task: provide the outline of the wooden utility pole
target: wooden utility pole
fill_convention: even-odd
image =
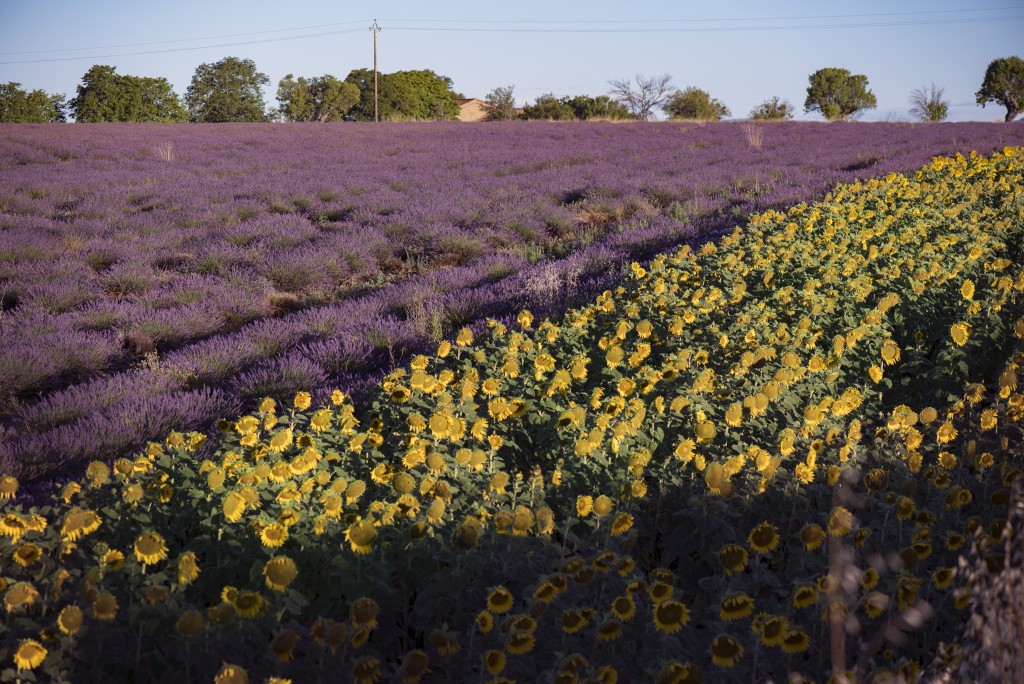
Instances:
[[[381,29],[374,18],[374,22],[370,29],[373,33],[374,65],[374,118],[375,122],[379,122],[378,98],[378,80],[377,57],[377,34]]]

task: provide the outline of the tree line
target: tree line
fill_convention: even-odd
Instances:
[[[355,68],[343,80],[331,75],[299,77],[289,74],[277,84],[277,106],[267,110],[262,89],[271,82],[252,60],[230,57],[197,67],[183,99],[165,78],[118,74],[113,66],[94,65],[84,75],[74,98],[23,88],[19,82],[0,83],[0,122],[83,122],[252,122],[277,120],[313,122],[374,120],[376,106],[382,121],[458,119],[462,95],[452,90],[453,80],[427,69],[378,74],[375,105],[373,70]],[[514,103],[514,86],[497,87],[484,98],[487,120],[528,119],[561,120],[651,120],[658,108],[672,119],[718,120],[732,115],[728,107],[704,90],[691,86],[681,90],[673,86],[671,76],[667,75],[610,80],[610,95],[557,97],[548,92],[519,110]],[[819,112],[826,120],[849,119],[878,106],[865,75],[829,66],[810,74],[804,113]],[[980,107],[993,102],[1006,108],[1005,122],[1013,121],[1024,109],[1024,59],[1014,56],[991,61],[975,98]],[[942,88],[932,84],[911,91],[909,113],[920,121],[944,121],[950,108]],[[776,96],[762,102],[748,114],[754,120],[780,120],[793,118],[793,104]]]

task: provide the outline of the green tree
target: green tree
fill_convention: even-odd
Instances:
[[[995,102],[1005,107],[1007,111],[1005,118],[1005,122],[1011,122],[1019,115],[1024,107],[1024,61],[1018,55],[994,60],[987,67],[981,88],[976,93],[977,103],[983,107],[989,102]]]
[[[384,121],[415,120],[453,120],[458,118],[460,108],[451,87],[453,81],[430,70],[410,70],[378,75],[378,94],[380,119]],[[350,109],[345,118],[356,121],[374,121],[374,92],[373,71],[369,69],[357,69],[350,72],[344,81],[356,86],[360,94],[358,102]]]
[[[266,74],[259,72],[253,60],[227,57],[213,64],[201,64],[196,70],[186,93],[185,100],[191,121],[206,123],[229,122],[257,122],[267,120],[262,87],[271,83]]]
[[[730,115],[730,111],[726,106],[716,99],[711,98],[710,93],[695,87],[689,87],[682,91],[676,91],[670,96],[662,108],[672,119],[691,119],[716,121]]]
[[[621,103],[605,95],[594,97],[582,95],[569,98],[562,98],[562,103],[568,106],[572,110],[575,117],[580,120],[586,120],[599,118],[620,120],[629,119],[630,115],[628,108]]]
[[[64,109],[66,105],[64,94],[49,94],[42,90],[27,91],[22,88],[20,83],[9,82],[0,86],[0,123],[45,123],[62,122],[66,120]]]
[[[326,75],[309,79],[302,77],[296,79],[289,73],[278,85],[277,97],[280,115],[287,121],[321,122],[332,121],[342,121],[345,115],[360,99],[360,90],[354,83],[342,81],[331,75]]]
[[[573,120],[577,118],[572,108],[564,100],[560,100],[550,93],[539,96],[533,105],[526,105],[523,109],[523,119],[552,120],[560,121]]]
[[[94,65],[84,75],[75,97],[67,104],[76,122],[86,123],[97,122],[185,122],[188,117],[179,97],[166,78],[142,77],[118,74],[114,66]]]
[[[750,111],[750,118],[756,120],[787,120],[793,118],[793,108],[788,100],[782,100],[777,96],[773,96],[770,100],[766,100]]]
[[[487,117],[487,121],[510,120],[517,118],[514,95],[514,85],[510,85],[505,87],[497,87],[485,96],[485,100],[488,110]]]
[[[809,83],[804,108],[805,112],[819,111],[829,121],[856,116],[862,110],[875,108],[878,104],[875,96],[868,88],[868,81],[865,75],[853,75],[846,69],[829,67],[820,69],[809,76]]]
[[[944,89],[933,84],[916,88],[911,92],[910,99],[911,106],[910,114],[922,122],[937,122],[944,121],[948,114],[948,102],[944,97]]]

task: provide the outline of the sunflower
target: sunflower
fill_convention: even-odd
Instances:
[[[214,680],[215,684],[248,684],[249,680],[248,674],[246,670],[240,666],[224,663],[221,668],[215,676]],[[268,402],[273,400],[264,400]]]
[[[246,509],[247,505],[245,497],[240,493],[236,491],[230,491],[225,497],[222,505],[222,509],[225,517],[229,522],[238,522],[241,518]]]
[[[656,629],[662,632],[670,634],[678,631],[689,622],[689,609],[685,604],[679,601],[671,600],[665,600],[656,604],[653,610],[653,619]]]
[[[503,614],[509,611],[512,607],[514,603],[514,598],[511,592],[502,586],[498,586],[491,589],[486,599],[487,607],[492,613],[499,614]]]
[[[946,421],[939,428],[936,435],[937,440],[941,443],[948,443],[954,440],[957,436],[958,432],[952,424],[953,423]]]
[[[290,427],[275,433],[271,439],[268,446],[268,450],[273,453],[280,453],[286,450],[293,442],[294,433]]]
[[[42,554],[42,549],[37,545],[30,543],[23,543],[14,552],[13,557],[16,563],[23,567],[27,567],[38,561]]]
[[[830,513],[827,523],[828,536],[843,536],[851,531],[853,523],[853,515],[849,510],[841,506],[836,506]]]
[[[883,613],[889,605],[890,599],[886,594],[879,592],[871,592],[865,598],[864,609],[869,618],[873,618],[877,617]]]
[[[483,634],[486,634],[492,631],[494,624],[494,618],[492,613],[486,609],[478,613],[476,617],[476,625],[479,632]]]
[[[744,593],[734,593],[725,597],[722,601],[720,607],[720,618],[724,621],[735,621],[747,617],[753,612],[754,606],[754,600],[748,595]]]
[[[112,594],[104,592],[98,595],[92,603],[93,612],[96,618],[103,621],[112,621],[116,616],[119,607],[116,599]]]
[[[863,572],[859,581],[860,586],[867,590],[872,590],[877,584],[880,578],[878,571],[874,568],[868,568]]]
[[[716,428],[713,422],[703,419],[698,419],[695,428],[696,443],[701,444],[706,444],[712,442],[716,434]]]
[[[77,605],[68,605],[61,610],[57,617],[57,625],[59,630],[66,635],[73,636],[79,631],[84,621],[83,611]]]
[[[622,621],[629,621],[636,615],[636,604],[631,595],[627,594],[620,596],[613,600],[611,608],[615,616]]]
[[[42,664],[46,657],[48,652],[39,642],[33,639],[23,639],[19,642],[19,646],[13,656],[15,665],[18,671],[31,670]]]
[[[371,521],[367,520],[364,520],[355,522],[348,527],[345,532],[345,539],[348,541],[353,552],[360,555],[364,555],[370,552],[372,542],[377,538],[377,530]]]
[[[803,527],[799,534],[802,543],[807,551],[813,551],[821,546],[827,535],[820,525],[814,524],[808,524]]]
[[[762,522],[753,528],[748,537],[748,542],[753,550],[759,553],[764,554],[773,550],[779,545],[779,537],[777,527],[767,522]]]
[[[660,672],[656,681],[660,684],[700,684],[703,680],[703,676],[699,667],[690,663],[682,663],[676,660],[670,660],[664,664]]]
[[[602,517],[610,513],[613,507],[613,502],[607,495],[599,495],[594,501],[594,512],[597,516]]]
[[[938,465],[944,469],[949,470],[956,466],[957,460],[956,454],[946,451],[941,451],[939,454],[937,459]]]
[[[818,589],[816,585],[810,584],[802,584],[797,586],[793,594],[793,604],[795,608],[804,608],[815,604],[818,599]]]
[[[608,642],[617,639],[622,636],[623,632],[621,623],[617,620],[609,618],[600,624],[595,635],[599,642]]]
[[[633,527],[634,519],[630,513],[620,512],[614,518],[611,525],[611,534],[614,536],[621,536],[630,530]]]
[[[83,509],[75,508],[68,512],[64,519],[61,530],[61,534],[64,541],[75,542],[80,538],[92,533],[100,527],[101,521],[100,516],[94,511],[87,509]],[[0,523],[0,532],[3,528],[2,523]],[[6,520],[7,516],[3,519]]]
[[[310,429],[316,432],[323,432],[330,428],[331,426],[332,413],[330,409],[321,409],[313,414],[310,420]]]
[[[504,652],[492,649],[485,652],[483,658],[483,662],[486,669],[490,674],[495,676],[501,673],[505,668],[507,659]]]
[[[788,622],[786,618],[782,616],[768,616],[762,621],[759,633],[763,644],[769,646],[780,646],[785,638],[788,630]]]
[[[939,568],[933,572],[931,577],[933,583],[937,589],[944,590],[948,588],[952,583],[957,573],[957,568]]]
[[[266,607],[266,600],[257,592],[239,592],[232,602],[232,606],[239,615],[248,618],[254,618],[262,615]]]
[[[178,577],[178,583],[181,585],[187,585],[194,581],[200,574],[200,569],[197,562],[196,553],[189,551],[184,553],[179,557],[177,565]]]
[[[791,654],[799,653],[807,650],[810,644],[810,638],[808,634],[799,628],[791,628],[786,631],[781,641],[781,647],[784,652]]]
[[[366,655],[355,660],[352,667],[353,682],[357,684],[374,684],[379,681],[381,674],[381,662],[379,658],[370,655]]]
[[[301,410],[305,410],[310,407],[312,398],[310,392],[302,391],[296,394],[293,401],[294,407]]]
[[[288,527],[278,522],[273,522],[263,527],[259,532],[259,537],[262,544],[269,548],[277,548],[282,546],[289,537]]]
[[[192,637],[197,635],[202,632],[205,624],[202,614],[195,610],[189,610],[182,614],[176,625],[178,632],[187,637]]]
[[[868,375],[871,380],[876,384],[880,382],[883,378],[883,373],[882,368],[877,365],[872,365],[868,370]]]
[[[287,662],[294,659],[294,649],[300,638],[299,634],[291,629],[285,629],[275,638],[271,644],[271,652],[275,655],[278,662]]]
[[[287,588],[295,578],[297,574],[297,567],[293,559],[287,556],[275,556],[264,564],[263,573],[266,585],[272,590],[281,592]]]
[[[965,345],[969,338],[970,332],[970,326],[964,322],[959,322],[954,324],[950,328],[950,334],[951,338],[956,345],[961,347]]]
[[[727,635],[717,635],[713,641],[711,646],[712,658],[712,663],[722,667],[733,667],[744,654],[744,647],[734,638]]]
[[[4,603],[7,610],[10,611],[25,606],[29,606],[33,604],[40,595],[33,585],[28,582],[21,581],[13,584],[7,590],[4,596]]]
[[[536,636],[531,632],[520,630],[512,630],[509,634],[507,640],[507,648],[510,653],[516,655],[526,654],[532,651],[536,643]]]
[[[747,566],[749,556],[748,552],[741,546],[737,544],[728,544],[719,551],[719,558],[728,576],[743,571]]]
[[[9,475],[0,476],[0,501],[5,501],[13,498],[17,491],[19,486],[18,480],[13,476]]]
[[[562,612],[561,622],[562,630],[565,634],[572,634],[577,632],[584,628],[588,623],[588,619],[582,611],[575,609],[568,609]]]
[[[725,421],[728,426],[733,427],[737,427],[741,425],[743,421],[743,404],[740,402],[735,402],[730,405],[725,414]]]
[[[155,532],[147,532],[140,535],[136,540],[134,544],[134,550],[137,560],[144,565],[152,565],[157,563],[166,558],[168,553],[168,548],[165,539],[159,534]]]

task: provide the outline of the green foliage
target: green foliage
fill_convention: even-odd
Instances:
[[[537,98],[535,104],[525,106],[523,110],[523,118],[528,119],[559,120],[580,120],[601,119],[622,120],[630,118],[629,110],[622,104],[607,96],[592,97],[585,95],[570,97],[555,98],[553,94],[548,93]]]
[[[77,88],[77,95],[68,104],[70,111],[76,122],[86,123],[95,122],[185,122],[188,117],[179,97],[165,77],[141,77],[117,74],[115,66],[95,65],[86,72]]]
[[[426,120],[454,120],[458,118],[460,109],[452,88],[452,80],[431,70],[409,70],[388,74],[378,73],[379,116],[381,121]],[[350,72],[344,81],[358,87],[360,100],[346,113],[345,119],[360,121],[374,121],[374,84],[373,71],[369,69],[357,69]]]
[[[573,110],[564,100],[560,100],[550,93],[539,96],[534,104],[524,106],[523,111],[523,119],[553,120],[558,121],[574,120],[577,118]]]
[[[191,121],[205,123],[232,122],[258,122],[268,120],[264,110],[263,87],[271,82],[267,75],[257,71],[255,63],[249,59],[226,57],[218,62],[201,64],[194,74],[185,98]]]
[[[711,98],[708,92],[695,87],[689,87],[684,90],[673,93],[663,107],[664,111],[673,119],[689,119],[717,121],[726,116],[730,116],[730,110],[723,104],[716,99]]]
[[[923,86],[913,90],[910,97],[911,107],[910,114],[922,122],[937,122],[944,121],[948,114],[948,102],[944,97],[944,90],[933,83],[929,86]]]
[[[296,80],[291,73],[278,83],[277,99],[280,104],[279,109],[281,116],[287,121],[342,121],[345,115],[360,99],[360,90],[354,83],[342,81],[331,75],[309,78],[300,77]]]
[[[582,95],[578,96],[561,98],[561,102],[571,108],[576,118],[581,120],[598,119],[624,120],[630,118],[629,110],[626,106],[608,96],[603,95],[595,97]]]
[[[0,123],[45,123],[62,122],[66,120],[64,111],[65,103],[65,98],[63,94],[49,94],[39,89],[31,91],[22,90],[20,83],[10,82],[0,85]]]
[[[517,118],[514,95],[514,85],[510,85],[505,87],[497,87],[484,97],[488,108],[487,121],[510,120]]]
[[[1011,123],[1024,109],[1024,60],[1018,56],[1012,56],[993,60],[988,66],[980,89],[976,93],[977,103],[983,107],[989,102],[995,102],[1005,107],[1007,111],[1005,121]]]
[[[805,112],[819,111],[828,121],[852,117],[866,109],[871,109],[877,106],[876,96],[868,89],[868,81],[865,75],[853,75],[846,69],[829,67],[820,69],[809,76],[809,83],[804,108]]]
[[[770,100],[766,100],[750,111],[750,118],[756,120],[787,120],[793,118],[793,108],[788,100],[782,100],[777,96],[773,96]]]

